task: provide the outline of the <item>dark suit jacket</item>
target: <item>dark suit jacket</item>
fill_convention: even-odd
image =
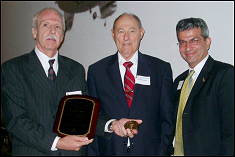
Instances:
[[[173,86],[172,73],[170,64],[156,58],[143,54],[139,52],[138,61],[137,75],[146,76],[150,76],[151,85],[144,85],[136,84],[135,87],[133,99],[131,107],[129,108],[125,96],[120,74],[118,62],[118,55],[117,53],[111,56],[105,58],[90,66],[88,72],[88,87],[90,95],[98,98],[101,103],[100,113],[104,114],[115,119],[127,118],[136,119],[142,119],[143,123],[139,127],[139,134],[130,139],[131,147],[131,155],[166,155],[166,151],[170,133],[171,135],[173,120],[173,106],[172,102],[173,98]],[[88,145],[88,155],[126,155],[127,143],[127,137],[119,137],[114,132],[109,140],[97,136],[92,144]]]
[[[234,155],[234,66],[217,61],[216,61],[209,57],[201,71],[194,85],[187,102],[184,110],[182,119],[183,133],[183,138],[184,152],[186,156],[190,155],[194,156],[221,155]],[[174,118],[176,123],[177,112],[178,108],[180,94],[181,90],[176,90],[180,80],[185,80],[188,74],[188,70],[187,70],[176,78],[174,82]],[[173,141],[175,130],[171,137],[171,142]],[[169,149],[169,153],[174,150],[173,149]]]
[[[85,75],[83,66],[77,62],[63,56],[59,55],[58,60],[59,67],[57,77],[55,82],[48,79],[40,62],[33,50],[29,53],[5,62],[2,66],[1,78],[2,84],[2,102],[4,122],[8,131],[13,136],[13,151],[12,155],[56,155],[85,155],[86,151],[86,147],[82,147],[78,152],[74,151],[58,150],[54,152],[50,150],[53,142],[57,134],[52,131],[60,100],[64,97],[66,92],[77,91],[82,91],[82,94],[88,95],[87,85],[85,79]]]

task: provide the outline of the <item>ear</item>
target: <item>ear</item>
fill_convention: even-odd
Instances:
[[[208,37],[206,39],[207,50],[211,49],[210,48],[211,43],[211,39],[212,38]]]
[[[34,39],[36,39],[36,35],[37,35],[35,30],[32,26],[32,34]]]
[[[62,34],[62,37],[60,42],[62,42],[64,38],[64,34]]]
[[[141,41],[143,37],[145,32],[145,31],[142,27],[141,30]]]
[[[111,33],[111,34],[114,40],[114,30],[112,28]]]

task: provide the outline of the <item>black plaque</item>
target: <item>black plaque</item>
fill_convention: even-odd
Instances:
[[[68,135],[87,136],[89,139],[93,137],[94,137],[96,125],[98,117],[100,104],[98,100],[98,99],[95,98],[90,96],[80,95],[71,95],[69,96],[65,96],[65,97],[61,99],[54,126],[54,132],[55,132],[61,137]]]

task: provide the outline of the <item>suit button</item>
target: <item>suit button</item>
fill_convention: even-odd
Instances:
[[[185,113],[183,114],[187,114],[189,113]]]

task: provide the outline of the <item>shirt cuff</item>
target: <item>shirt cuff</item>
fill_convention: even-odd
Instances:
[[[56,136],[56,137],[51,148],[51,151],[55,151],[59,149],[56,148],[57,143],[60,138],[61,137]]]
[[[106,122],[104,130],[104,132],[107,132],[112,133],[114,131],[109,131],[108,128],[109,124],[115,120],[117,119],[110,119],[110,120]]]

